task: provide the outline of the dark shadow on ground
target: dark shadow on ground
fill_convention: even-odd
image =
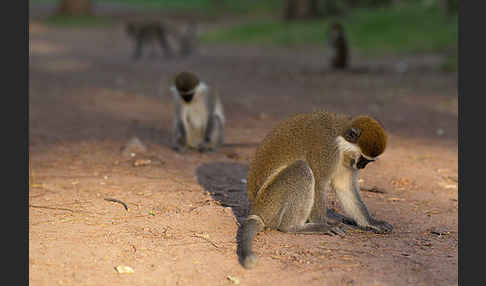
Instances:
[[[234,148],[253,148],[258,146],[260,144],[258,143],[225,143],[221,146],[223,147]]]
[[[248,171],[248,165],[244,164],[227,162],[212,162],[202,164],[196,169],[196,173],[198,182],[205,190],[209,192],[213,199],[221,203],[222,206],[231,207],[232,210],[239,223],[247,216],[249,205],[247,191],[246,179]]]
[[[231,207],[232,210],[239,224],[239,227],[236,234],[237,246],[237,255],[241,263],[241,224],[248,215],[249,205],[246,181],[248,170],[248,165],[239,163],[219,162],[214,162],[212,163],[205,163],[199,166],[196,170],[197,179],[200,185],[216,200],[220,202],[222,206]],[[241,180],[245,178],[245,182]]]

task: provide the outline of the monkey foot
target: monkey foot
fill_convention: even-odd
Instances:
[[[345,236],[345,231],[343,230],[338,226],[332,226],[328,232],[327,234],[332,235],[330,236],[338,235],[342,237],[343,236]]]
[[[380,234],[392,232],[393,226],[385,221],[373,220],[367,228],[376,233],[380,233]]]

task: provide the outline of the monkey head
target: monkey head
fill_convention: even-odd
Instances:
[[[329,39],[331,42],[335,42],[336,40],[344,38],[344,29],[341,23],[337,22],[335,22],[331,24],[328,29],[328,35]]]
[[[128,35],[135,35],[136,31],[136,24],[132,22],[127,22],[125,26],[125,30]]]
[[[355,163],[357,169],[363,169],[370,162],[374,161],[377,157],[383,153],[386,147],[387,140],[387,136],[381,124],[376,120],[368,116],[359,116],[352,119],[350,126],[345,130],[343,136],[345,140],[358,146],[361,152],[361,154],[357,161],[353,162],[353,166]]]
[[[190,72],[181,72],[176,76],[175,81],[175,85],[177,90],[185,102],[190,102],[194,96],[195,90],[199,83],[199,81],[198,77],[194,74]]]
[[[335,22],[331,24],[331,30],[334,31],[342,31],[343,29],[342,25],[338,22]]]

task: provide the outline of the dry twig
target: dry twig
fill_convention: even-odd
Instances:
[[[55,210],[60,210],[69,211],[74,213],[74,210],[73,210],[66,208],[52,207],[46,206],[42,206],[29,204],[29,207],[36,208],[48,209]]]
[[[374,187],[361,187],[361,190],[364,191],[375,193],[386,193],[386,191],[384,189],[376,187],[377,186],[372,186]]]
[[[201,238],[212,244],[213,246],[219,249],[220,247],[221,249],[221,247],[207,237],[203,235],[195,233],[194,232],[193,237],[200,238]]]
[[[119,203],[123,205],[126,211],[128,211],[128,206],[123,201],[113,198],[104,198],[105,201],[107,201]]]

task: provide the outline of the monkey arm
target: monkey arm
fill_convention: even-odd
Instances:
[[[319,180],[321,181],[316,181],[315,192],[314,202],[311,213],[309,219],[310,222],[319,223],[328,223],[329,221],[327,214],[327,200],[326,195],[330,192],[331,188],[329,180]]]
[[[360,227],[366,229],[370,229],[378,233],[386,233],[391,231],[393,227],[388,223],[384,221],[378,221],[371,216],[359,193],[359,186],[357,181],[358,171],[341,166],[338,171],[337,175],[333,178],[332,183],[333,187],[336,191],[336,195],[344,210],[355,222]]]
[[[173,56],[173,52],[171,47],[168,41],[168,38],[167,31],[161,27],[160,28],[158,34],[157,33],[160,46],[166,58],[169,58]]]
[[[172,92],[174,108],[173,123],[173,129],[172,148],[176,150],[181,150],[185,148],[186,144],[186,131],[183,124],[182,119],[181,103],[179,97],[178,93],[174,86],[170,88],[171,92]]]
[[[182,120],[179,118],[174,118],[175,121],[173,129],[172,148],[177,151],[182,151],[185,149],[186,145],[186,133]]]
[[[137,37],[135,39],[135,44],[134,51],[132,57],[135,61],[136,60],[140,59],[142,52],[142,48],[143,42],[142,44],[142,39],[141,39]]]
[[[218,147],[223,143],[223,124],[220,118],[216,115],[211,115],[208,120],[208,125],[205,131],[204,142],[200,145],[199,149],[202,151],[208,151],[213,150]]]
[[[222,104],[216,91],[214,90],[210,90],[208,86],[203,83],[200,92],[204,92],[206,96],[204,97],[206,101],[206,105],[208,110],[208,118],[207,125],[204,132],[204,142],[199,146],[200,151],[209,151],[213,150],[218,147],[223,143],[224,133],[224,123],[225,121]]]

